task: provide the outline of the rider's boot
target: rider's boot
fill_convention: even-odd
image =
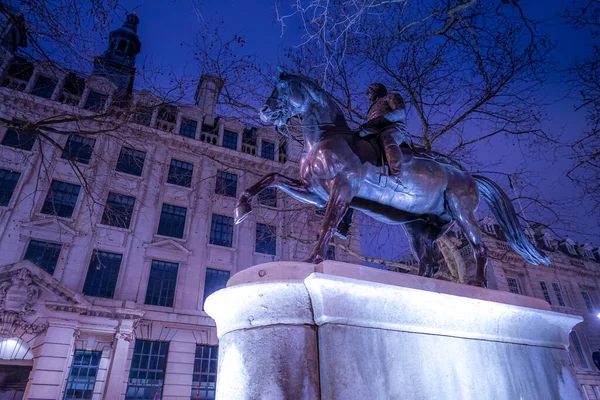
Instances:
[[[382,134],[380,137],[381,143],[385,153],[387,162],[389,167],[389,176],[401,175],[401,168],[403,160],[403,156],[401,150],[396,141],[390,134]]]

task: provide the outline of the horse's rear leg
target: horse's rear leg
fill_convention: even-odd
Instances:
[[[435,241],[447,231],[449,224],[442,227],[437,227],[422,220],[418,220],[402,225],[407,235],[413,255],[419,264],[419,270],[418,274],[421,276],[432,277],[437,272],[438,266],[434,256],[434,247]]]
[[[474,280],[469,281],[468,284],[478,286],[487,287],[487,283],[485,275],[487,260],[487,252],[482,240],[482,233],[474,213],[475,206],[472,206],[473,201],[467,198],[456,195],[446,192],[446,199],[448,208],[454,219],[463,233],[473,248],[474,256],[476,263],[476,272]]]

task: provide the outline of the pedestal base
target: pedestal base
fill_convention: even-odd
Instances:
[[[550,311],[547,303],[538,299],[353,265],[328,261],[316,266],[303,263],[272,263],[255,266],[232,277],[227,287],[209,297],[204,309],[216,320],[220,345],[217,399],[325,399],[329,400],[396,399],[581,399],[566,349],[569,331],[582,318]]]

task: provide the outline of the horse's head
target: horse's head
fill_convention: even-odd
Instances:
[[[271,122],[280,127],[286,124],[289,119],[304,112],[311,98],[311,93],[303,83],[302,78],[292,75],[288,75],[280,69],[280,73],[279,77],[274,79],[275,83],[274,90],[263,106],[260,111],[260,117],[263,122]]]

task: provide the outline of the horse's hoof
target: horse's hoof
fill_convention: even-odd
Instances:
[[[475,279],[471,279],[467,281],[467,283],[468,285],[473,286],[485,288],[487,287],[485,280]]]
[[[235,224],[239,224],[243,221],[249,216],[252,211],[252,207],[250,203],[238,203],[234,211],[234,222]]]
[[[324,261],[325,260],[323,257],[319,256],[312,256],[302,262],[316,264],[318,264]]]

